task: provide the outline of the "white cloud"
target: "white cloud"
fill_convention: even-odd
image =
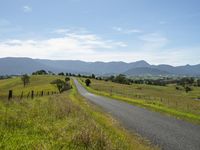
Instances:
[[[180,65],[188,63],[193,64],[200,63],[200,53],[199,48],[186,48],[168,49],[165,47],[168,43],[169,40],[165,37],[158,33],[145,34],[139,37],[139,41],[141,42],[141,45],[137,47],[131,47],[125,43],[120,41],[107,40],[95,34],[84,33],[80,34],[69,31],[56,37],[40,40],[34,40],[30,39],[28,40],[12,39],[8,40],[0,41],[0,57],[27,57],[36,58],[55,59],[59,60],[62,59],[69,60],[69,59],[73,60],[96,61],[122,61],[131,62],[139,60],[145,60],[151,63],[155,64],[166,63],[164,64]],[[194,53],[190,52],[196,52]]]
[[[66,35],[70,33],[81,34],[89,34],[89,33],[85,28],[75,27],[73,28],[61,28],[53,30],[52,33],[54,33],[62,35]]]
[[[137,29],[126,29],[119,27],[115,27],[117,26],[113,27],[112,28],[112,29],[123,34],[130,34],[137,33],[141,33],[144,31]]]
[[[69,32],[70,30],[71,29],[59,28],[61,29],[57,29],[52,32],[53,33],[61,34],[65,34]]]
[[[27,13],[32,11],[32,8],[30,6],[26,5],[24,7],[23,5],[23,10],[26,14]]]
[[[51,38],[43,40],[8,40],[0,42],[0,48],[1,52],[0,57],[9,57],[7,56],[16,57],[27,57],[38,58],[59,59],[71,59],[97,53],[102,49],[103,50],[115,49],[123,47],[127,46],[126,45],[126,44],[122,42],[107,40],[105,40],[98,36],[94,34],[80,34],[70,33],[62,37],[52,38]]]

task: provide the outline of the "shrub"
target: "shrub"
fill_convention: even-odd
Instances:
[[[91,83],[90,79],[86,79],[85,82],[86,86],[89,86]]]
[[[56,85],[56,87],[57,87],[59,92],[61,93],[67,90],[71,89],[71,86],[69,82],[66,82],[60,79],[55,79],[57,80],[54,80],[50,83]]]
[[[186,93],[189,93],[187,92],[192,91],[192,89],[188,86],[186,86],[185,89]]]
[[[70,81],[70,79],[71,78],[67,77],[65,79],[66,82]]]

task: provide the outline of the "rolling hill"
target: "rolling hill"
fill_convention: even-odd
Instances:
[[[61,72],[68,72],[75,73],[90,74],[92,73],[100,75],[117,74],[122,73],[128,75],[182,75],[199,76],[200,74],[200,64],[198,65],[194,65],[178,66],[176,67],[168,65],[151,65],[145,61],[143,60],[130,63],[120,62],[122,61],[116,62],[86,62],[78,60],[57,60],[37,59],[17,57],[8,57],[6,58],[0,58],[0,75],[17,75],[27,73],[31,73],[37,70],[43,69],[48,71],[52,71],[56,73]]]

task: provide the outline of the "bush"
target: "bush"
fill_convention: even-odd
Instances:
[[[185,89],[186,93],[189,93],[187,92],[192,91],[192,89],[188,86],[186,86]]]
[[[86,79],[85,82],[86,86],[90,86],[91,82],[90,79]]]
[[[67,90],[71,89],[71,86],[69,82],[66,82],[60,79],[55,79],[57,80],[54,80],[50,83],[56,85],[56,87],[57,87],[59,92],[61,93]]]
[[[65,79],[66,82],[70,81],[70,79],[71,78],[67,77]]]

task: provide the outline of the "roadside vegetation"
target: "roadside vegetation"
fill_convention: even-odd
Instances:
[[[197,123],[200,123],[200,88],[196,85],[198,80],[194,81],[186,80],[185,78],[178,80],[182,82],[176,83],[167,84],[163,86],[159,85],[147,84],[143,83],[137,84],[132,82],[128,84],[126,83],[128,79],[123,75],[119,75],[112,80],[107,79],[103,80],[103,79],[100,80],[95,78],[91,79],[91,83],[89,87],[85,86],[84,82],[86,78],[79,78],[79,80],[89,91],[97,94],[106,96],[131,103],[137,105],[168,114]],[[189,86],[192,90],[186,92],[184,87]],[[119,81],[122,82],[124,83],[119,83]],[[179,87],[179,89],[176,88]],[[117,78],[117,83],[116,81]]]
[[[20,77],[13,78],[2,80],[0,80],[0,149],[67,149],[84,150],[89,149],[110,150],[116,150],[133,149],[142,150],[159,149],[151,145],[148,142],[143,140],[138,136],[130,134],[125,130],[112,118],[108,115],[104,114],[100,109],[87,102],[84,98],[79,95],[72,81],[64,75],[57,76],[47,75],[33,75],[35,76],[30,76],[29,83],[24,87],[23,83]],[[19,100],[19,96],[23,90],[26,95],[30,90],[42,91],[60,91],[57,85],[61,84],[61,90],[66,82],[73,87],[61,92],[61,94],[57,94],[29,99],[25,98]],[[8,92],[11,88],[15,96],[14,96],[12,100],[8,101],[7,96]]]

